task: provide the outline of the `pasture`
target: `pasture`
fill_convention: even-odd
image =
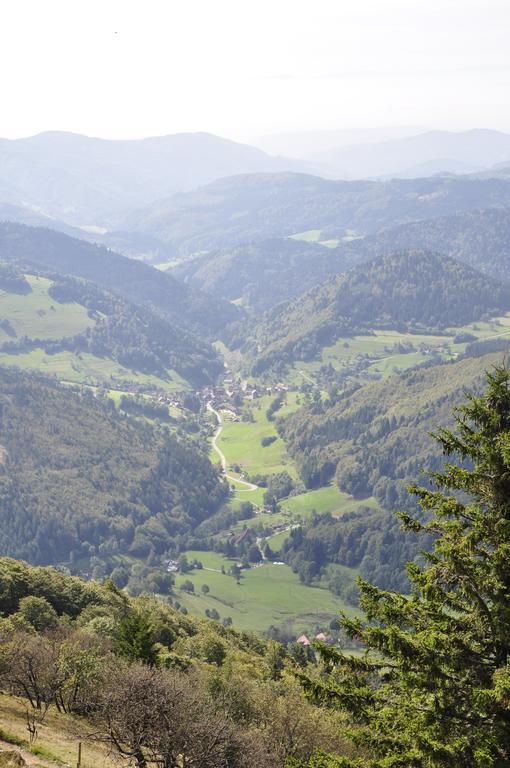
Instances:
[[[84,331],[94,325],[94,321],[88,315],[86,308],[76,303],[59,303],[48,294],[48,289],[52,286],[52,281],[46,278],[26,274],[27,281],[32,289],[30,293],[23,295],[6,292],[0,289],[0,319],[8,319],[18,338],[25,336],[29,338],[54,339],[73,336]],[[14,340],[4,330],[0,328],[0,343]]]
[[[404,333],[393,330],[376,330],[371,334],[340,338],[332,345],[323,348],[320,358],[312,361],[296,361],[290,369],[287,378],[290,383],[300,385],[304,382],[312,383],[321,366],[331,364],[333,368],[339,371],[363,362],[368,363],[367,372],[380,378],[385,378],[398,372],[415,367],[429,360],[432,354],[443,360],[452,359],[465,351],[467,343],[454,343],[454,337],[461,333],[470,333],[479,340],[510,336],[510,317],[499,317],[490,322],[479,322],[456,328],[446,329],[444,335]]]
[[[327,627],[332,618],[336,617],[341,610],[352,616],[356,611],[326,589],[302,585],[289,566],[265,563],[258,567],[243,572],[238,585],[234,577],[221,573],[221,564],[227,571],[234,562],[214,553],[193,551],[185,553],[190,561],[194,556],[203,563],[204,569],[196,569],[184,575],[177,575],[175,591],[179,602],[195,615],[205,617],[205,609],[216,609],[222,618],[231,617],[236,628],[261,632],[273,625],[284,626],[297,634],[305,631],[311,632],[317,627]],[[185,580],[193,581],[196,594],[189,594],[179,588]],[[205,596],[200,590],[205,583],[211,591]]]
[[[217,441],[218,446],[225,456],[227,461],[227,465],[237,464],[250,475],[259,474],[272,474],[286,470],[292,476],[297,476],[292,460],[287,456],[284,442],[278,437],[274,422],[267,419],[266,412],[275,395],[268,395],[255,400],[252,409],[254,422],[229,422],[225,421],[222,432]],[[297,393],[288,392],[285,403],[274,417],[283,416],[298,408]],[[263,447],[261,442],[264,437],[277,437],[271,445]],[[211,456],[215,460],[215,453]]]
[[[41,347],[30,351],[17,354],[5,353],[0,353],[0,363],[4,365],[10,365],[18,367],[24,370],[36,370],[46,375],[52,376],[63,382],[80,383],[121,390],[130,382],[161,389],[170,392],[189,389],[189,385],[175,372],[170,371],[168,382],[155,376],[137,372],[123,366],[108,358],[103,358],[84,352],[77,355],[69,351],[64,351],[49,355]]]

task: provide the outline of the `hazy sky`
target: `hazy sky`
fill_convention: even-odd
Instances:
[[[491,127],[510,130],[510,0],[0,0],[0,136],[12,138],[55,128],[119,139],[202,129],[242,140],[277,131],[409,125],[452,128]]]

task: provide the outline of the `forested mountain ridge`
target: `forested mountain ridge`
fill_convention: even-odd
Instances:
[[[482,179],[460,176],[441,176],[422,179],[379,181],[335,181],[300,173],[242,175],[219,180],[194,191],[159,201],[131,214],[123,227],[128,231],[148,234],[166,243],[178,255],[183,256],[275,237],[285,237],[313,229],[321,230],[321,239],[343,238],[351,230],[362,235],[376,233],[385,228],[408,222],[433,218],[481,208],[510,207],[510,179]]]
[[[383,506],[391,510],[407,501],[406,485],[424,469],[430,471],[438,469],[442,461],[441,453],[429,433],[440,424],[448,425],[452,419],[452,408],[463,400],[465,390],[478,392],[484,380],[484,372],[505,357],[503,352],[488,352],[480,356],[424,367],[340,393],[324,403],[316,402],[279,421],[279,430],[286,441],[288,450],[296,460],[302,477],[308,486],[322,484],[333,477],[341,489],[361,498],[374,495]]]
[[[7,222],[0,224],[0,260],[15,263],[27,267],[34,266],[88,280],[102,287],[128,298],[138,304],[150,305],[178,325],[200,331],[203,335],[212,334],[227,323],[239,317],[240,311],[231,304],[203,294],[199,291],[181,284],[169,274],[160,272],[141,262],[115,253],[103,247],[86,242],[49,229],[31,227]]]
[[[44,270],[36,275],[25,274],[16,268],[16,262],[0,263],[0,287],[3,293],[0,297],[0,350],[15,364],[17,355],[29,355],[32,351],[41,350],[49,356],[64,352],[77,356],[87,351],[97,358],[115,361],[125,368],[124,377],[129,377],[129,372],[153,375],[164,381],[170,380],[176,372],[187,382],[197,386],[214,381],[224,367],[212,346],[149,308],[137,305],[116,294],[104,290],[89,282]],[[37,367],[35,358],[31,367]]]
[[[0,200],[16,204],[26,204],[49,215],[76,225],[109,225],[135,207],[172,193],[190,189],[218,178],[239,173],[301,169],[304,164],[295,160],[273,157],[256,148],[207,133],[185,133],[135,140],[110,140],[57,131],[51,131],[25,138],[13,140],[0,139],[0,165],[3,171],[0,186]]]
[[[436,251],[465,263],[478,270],[499,280],[506,281],[510,273],[510,208],[488,208],[459,213],[427,220],[411,222],[382,231],[377,234],[349,243],[342,243],[337,249],[339,263],[353,264],[388,251],[412,248]]]
[[[164,428],[159,429],[118,414],[112,401],[99,399],[86,392],[80,396],[57,384],[10,369],[0,368],[0,425],[2,448],[2,462],[0,468],[0,551],[36,563],[54,563],[82,557],[87,559],[101,547],[103,552],[146,555],[153,549],[160,553],[169,547],[174,536],[187,531],[217,510],[227,492],[209,461],[197,448],[175,438]]]
[[[187,260],[170,271],[172,275],[208,293],[231,301],[240,300],[241,305],[257,314],[301,293],[313,284],[317,284],[342,270],[336,250],[314,243],[285,238],[274,238],[266,240],[243,244]]]
[[[230,300],[241,299],[243,305],[255,312],[268,309],[281,302],[303,293],[327,279],[385,253],[413,249],[433,251],[458,260],[494,278],[506,282],[510,273],[510,208],[489,208],[407,223],[386,229],[374,234],[338,242],[334,239],[323,245],[320,231],[310,233],[318,242],[290,237],[255,241],[201,255],[183,262],[171,271],[173,275],[215,296]]]
[[[276,360],[310,359],[317,355],[322,347],[333,343],[340,337],[369,331],[374,328],[394,328],[399,330],[442,329],[478,320],[485,315],[502,314],[510,309],[510,286],[504,285],[450,258],[423,251],[405,251],[398,253],[385,254],[346,273],[339,275],[312,289],[302,296],[270,311],[256,328],[247,346],[257,355],[256,371],[260,371],[269,366]]]

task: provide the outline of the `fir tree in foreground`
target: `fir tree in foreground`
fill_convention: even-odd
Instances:
[[[304,680],[310,694],[327,706],[338,707],[349,713],[350,735],[361,750],[358,761],[318,756],[308,767],[353,766],[367,768],[430,768],[443,765],[452,768],[502,768],[510,765],[510,370],[500,366],[487,375],[487,389],[481,397],[468,396],[466,404],[455,411],[455,430],[440,429],[435,436],[447,457],[458,457],[459,463],[446,463],[442,472],[432,476],[434,489],[413,487],[429,522],[423,523],[404,514],[400,515],[406,530],[432,532],[437,539],[424,567],[412,563],[408,567],[412,588],[410,596],[381,590],[363,581],[360,585],[364,620],[340,619],[346,633],[366,646],[366,656],[355,659],[328,648],[321,648],[326,673],[318,680]]]

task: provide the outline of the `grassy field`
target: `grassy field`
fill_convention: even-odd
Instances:
[[[321,234],[321,229],[313,229],[309,230],[289,236],[289,239],[308,242],[319,242]]]
[[[92,384],[122,391],[122,383],[133,382],[143,385],[159,388],[171,392],[189,389],[189,385],[174,371],[168,372],[171,377],[169,381],[165,381],[155,376],[136,372],[124,367],[108,358],[101,358],[85,352],[76,355],[68,350],[49,355],[41,347],[28,352],[17,354],[0,353],[0,364],[16,366],[24,370],[37,370],[47,375],[54,376],[63,382]]]
[[[319,489],[307,491],[306,493],[290,497],[282,501],[280,505],[283,511],[302,519],[311,515],[312,511],[321,514],[327,512],[334,514],[342,514],[348,511],[351,511],[363,505],[372,506],[376,503],[372,498],[367,500],[359,501],[355,499],[348,494],[340,491],[336,485],[331,485]]]
[[[25,275],[32,292],[21,296],[0,290],[0,319],[7,319],[16,332],[16,337],[10,336],[0,328],[0,343],[25,336],[32,339],[56,339],[75,336],[95,324],[88,314],[86,308],[76,303],[58,303],[47,293],[53,282],[47,278]],[[122,393],[122,383],[132,382],[173,392],[189,389],[189,385],[174,371],[169,371],[169,382],[155,376],[139,373],[123,366],[108,358],[100,358],[88,353],[75,354],[69,350],[49,355],[40,347],[31,351],[17,354],[0,353],[0,364],[16,366],[24,370],[37,370],[65,382],[112,387]]]
[[[229,465],[237,464],[250,475],[257,474],[272,474],[286,470],[290,474],[295,477],[297,473],[292,462],[286,454],[285,444],[277,435],[274,422],[268,421],[266,414],[267,409],[274,397],[268,395],[254,401],[253,414],[254,422],[225,422],[222,432],[218,440],[218,446],[225,456]],[[277,415],[285,415],[298,408],[297,393],[288,393],[286,402],[279,411]],[[275,435],[276,439],[271,445],[262,448],[261,439]],[[216,454],[211,454],[212,459],[216,461]]]
[[[348,494],[341,491],[335,486],[328,486],[315,490],[311,490],[301,494],[287,498],[279,502],[281,512],[263,512],[259,513],[248,521],[242,520],[235,524],[230,530],[234,532],[240,532],[246,524],[267,527],[289,526],[303,521],[310,517],[312,513],[323,514],[328,512],[338,517],[348,512],[354,511],[363,506],[377,508],[378,504],[374,497],[360,500],[354,498]],[[254,499],[247,493],[243,499],[239,493],[233,497],[235,501],[249,500],[255,503]]]
[[[216,553],[191,551],[186,553],[189,560],[195,557],[203,563],[204,569],[176,576],[176,589],[179,602],[195,615],[205,616],[205,609],[216,609],[222,618],[231,616],[235,627],[248,630],[263,631],[272,625],[285,626],[298,634],[303,631],[313,631],[316,626],[327,627],[330,621],[343,609],[352,616],[355,611],[326,589],[304,586],[287,565],[264,564],[248,571],[244,571],[239,586],[234,578],[220,572],[222,564],[226,570],[234,563]],[[195,585],[195,594],[188,594],[178,588],[188,578]],[[205,583],[211,590],[206,596],[202,594],[201,587]]]
[[[510,337],[510,317],[501,317],[492,322],[478,322],[459,328],[450,329],[443,335],[402,333],[390,330],[376,330],[373,335],[361,335],[340,339],[333,345],[324,348],[320,359],[312,361],[295,361],[286,379],[291,383],[300,385],[304,380],[311,383],[321,366],[330,364],[338,371],[355,364],[363,359],[369,362],[368,372],[384,378],[393,374],[416,366],[430,359],[430,350],[435,350],[440,359],[451,359],[465,351],[466,343],[453,343],[454,337],[461,332],[469,333],[481,340],[508,335]],[[397,346],[402,344],[411,345],[415,348],[403,353]]]
[[[112,768],[121,764],[108,756],[103,748],[87,739],[85,729],[81,727],[79,719],[60,714],[52,707],[46,716],[43,724],[38,726],[39,737],[33,746],[32,751],[42,759],[51,761],[58,765],[75,766],[77,761],[78,742],[82,740],[82,768]],[[0,737],[6,741],[23,742],[28,738],[26,723],[26,710],[22,703],[15,698],[0,694]]]
[[[52,339],[73,336],[94,325],[94,321],[89,317],[86,308],[76,303],[68,303],[62,304],[49,297],[48,290],[53,282],[45,278],[28,275],[26,277],[32,290],[30,294],[20,295],[0,291],[0,318],[7,318],[19,337],[26,336],[30,338]],[[11,337],[0,328],[0,342],[13,341]]]

